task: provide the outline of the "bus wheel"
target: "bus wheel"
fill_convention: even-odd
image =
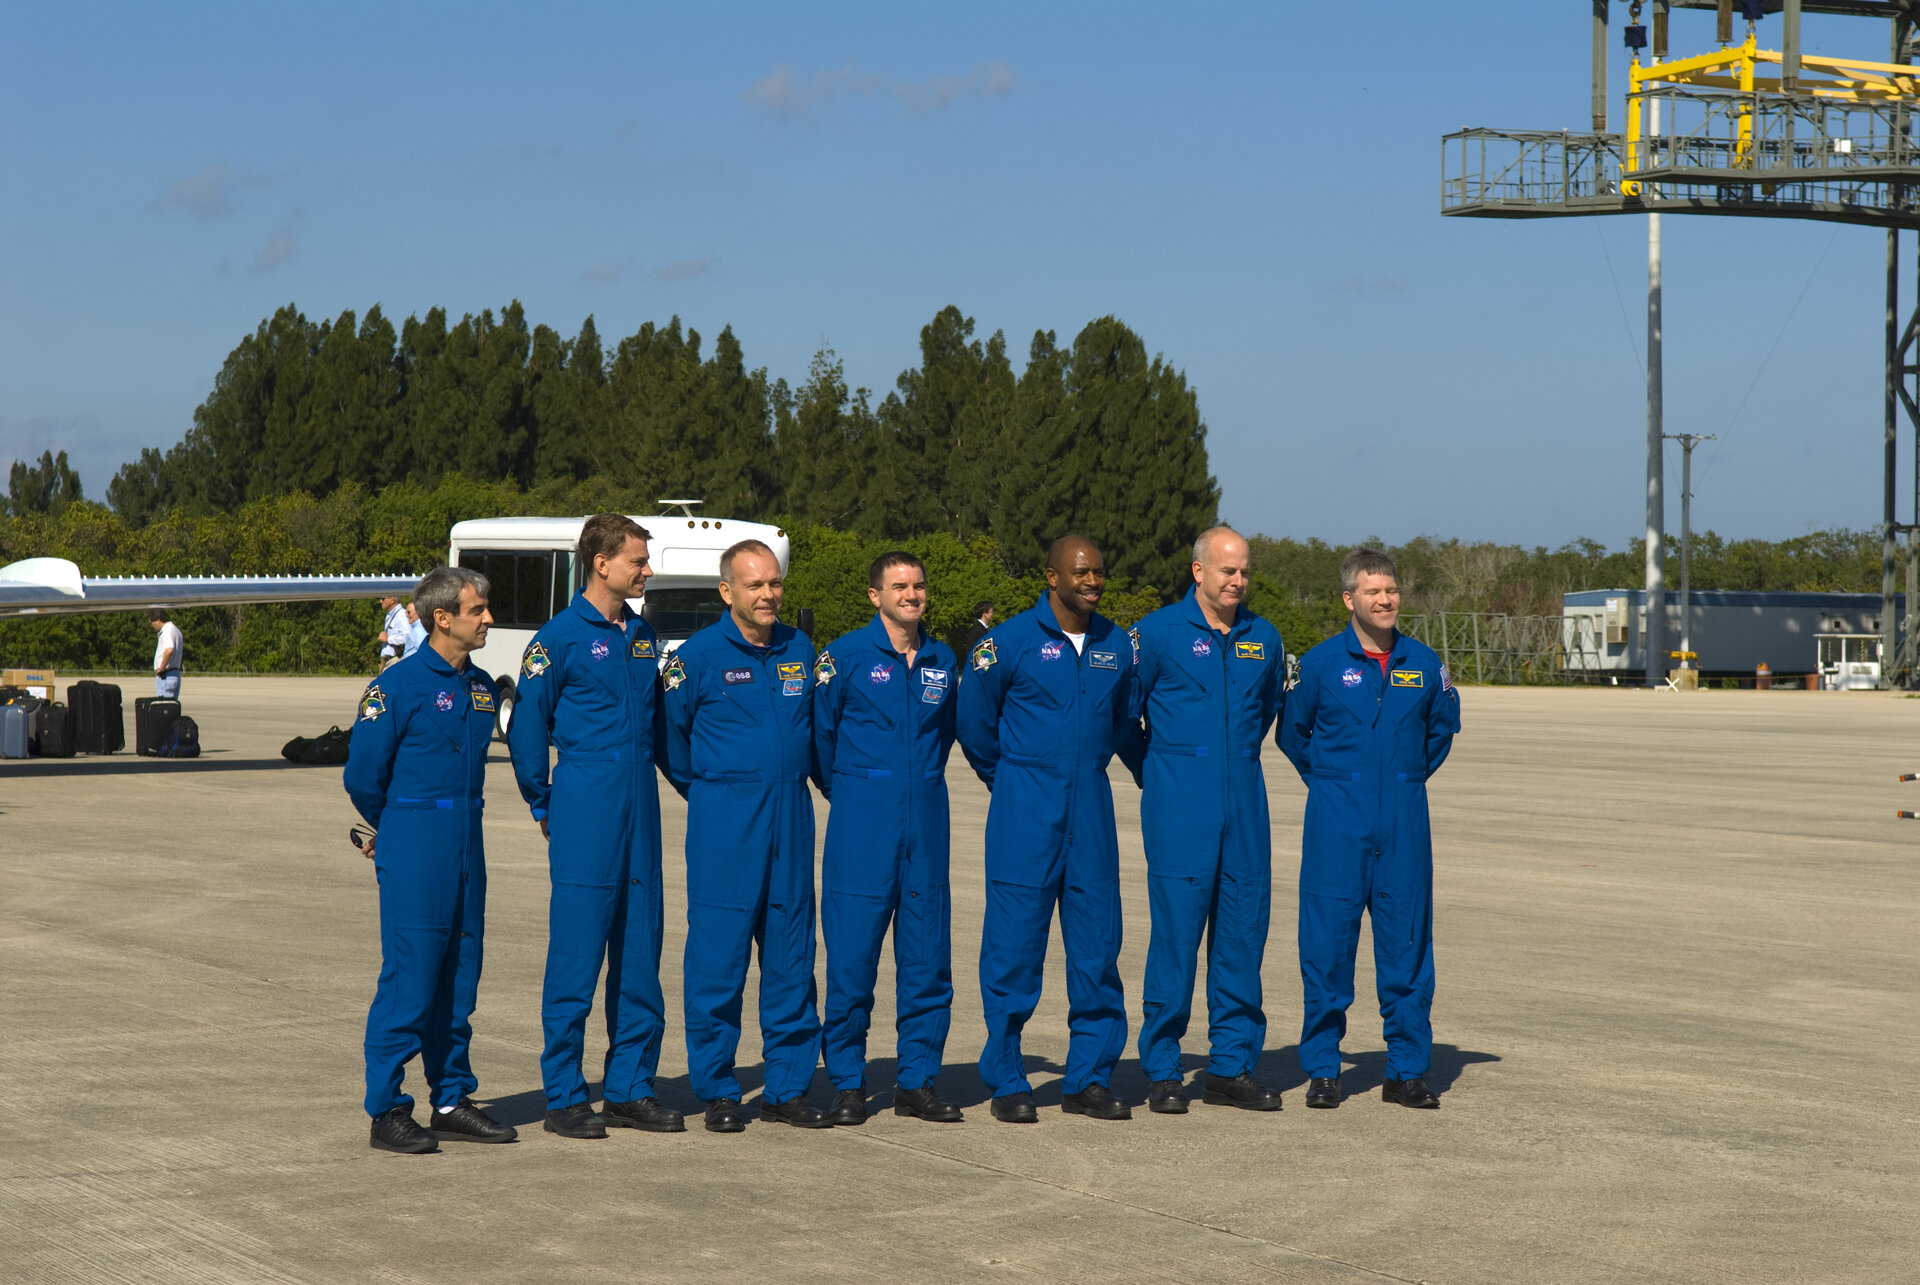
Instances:
[[[496,730],[495,739],[505,742],[511,722],[517,698],[515,690],[510,682],[502,681],[499,685],[496,707]]]

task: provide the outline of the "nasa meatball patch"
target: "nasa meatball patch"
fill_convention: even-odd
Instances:
[[[1341,680],[1344,685],[1349,688],[1357,687],[1365,680],[1362,671],[1354,667],[1350,667],[1341,674]]]

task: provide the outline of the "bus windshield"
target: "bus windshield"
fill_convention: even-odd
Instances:
[[[678,641],[685,640],[700,629],[718,622],[727,611],[717,587],[674,589],[647,589],[643,598],[642,614],[661,638]]]

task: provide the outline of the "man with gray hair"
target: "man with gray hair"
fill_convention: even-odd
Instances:
[[[467,657],[484,645],[490,623],[487,578],[467,568],[438,567],[423,577],[414,593],[418,611],[430,629],[427,645],[386,669],[362,694],[343,781],[355,809],[378,834],[361,845],[378,876],[382,966],[365,1033],[366,1106],[374,1149],[414,1154],[437,1151],[437,1137],[489,1143],[514,1142],[517,1132],[489,1117],[470,1097],[478,1086],[469,1058],[483,938],[486,876],[481,824],[486,758],[494,727],[497,691]],[[412,1117],[413,1099],[401,1089],[406,1064],[418,1053],[434,1109],[429,1129]]]
[[[1278,743],[1308,787],[1299,894],[1299,952],[1305,999],[1299,1059],[1309,1079],[1306,1104],[1317,1109],[1340,1105],[1341,1042],[1354,992],[1354,967],[1361,914],[1372,915],[1376,981],[1388,1053],[1382,1098],[1413,1108],[1437,1108],[1440,1099],[1425,1083],[1432,1043],[1430,1013],[1435,983],[1432,937],[1432,851],[1425,782],[1444,762],[1461,725],[1458,694],[1435,652],[1396,631],[1400,594],[1394,562],[1381,551],[1359,547],[1344,557],[1339,571],[1350,627],[1307,652],[1279,725]]]
[[[1138,1051],[1150,1084],[1147,1106],[1158,1114],[1187,1112],[1180,1044],[1189,1023],[1199,947],[1205,939],[1210,1057],[1202,1088],[1204,1102],[1260,1111],[1279,1110],[1281,1096],[1253,1079],[1266,1034],[1261,972],[1270,912],[1271,835],[1260,748],[1283,705],[1286,661],[1280,632],[1244,606],[1251,582],[1249,545],[1238,533],[1223,525],[1203,532],[1194,544],[1191,587],[1184,600],[1150,614],[1132,631],[1136,655],[1130,712],[1143,721],[1146,749],[1141,807],[1151,920]]]

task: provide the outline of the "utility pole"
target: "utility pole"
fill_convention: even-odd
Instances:
[[[1683,434],[1665,435],[1666,440],[1674,440],[1681,443],[1683,451],[1681,583],[1680,609],[1681,613],[1680,669],[1694,668],[1691,663],[1690,558],[1691,531],[1690,524],[1690,502],[1691,498],[1690,469],[1692,451],[1700,441],[1714,440],[1716,435]]]
[[[1647,375],[1647,461],[1645,559],[1646,602],[1643,641],[1645,649],[1645,683],[1650,688],[1657,688],[1663,680],[1665,654],[1663,361],[1661,215],[1656,211],[1648,214]],[[1648,148],[1656,148],[1659,129],[1659,99],[1653,102]],[[1647,196],[1655,195],[1649,186]]]

